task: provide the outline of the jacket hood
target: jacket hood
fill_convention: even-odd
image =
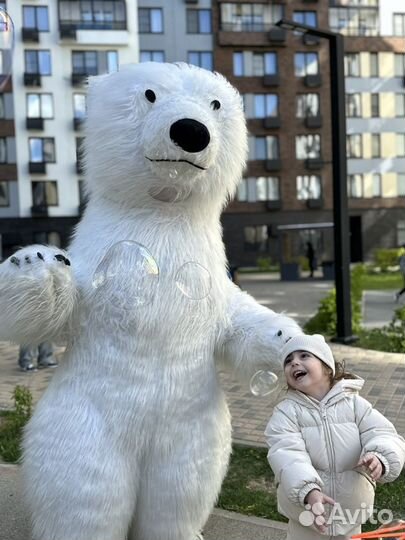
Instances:
[[[349,394],[358,394],[364,385],[365,380],[358,376],[354,376],[354,378],[348,379],[343,379],[337,382],[324,397],[320,402],[317,399],[307,395],[302,392],[297,390],[289,389],[285,399],[290,399],[306,406],[312,406],[317,408],[321,405],[328,405],[335,403]]]

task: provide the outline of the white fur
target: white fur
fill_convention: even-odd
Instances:
[[[149,63],[126,67],[122,71],[90,80],[86,134],[86,163],[89,204],[68,252],[78,293],[71,321],[71,334],[66,356],[38,406],[26,432],[24,462],[26,497],[32,514],[34,540],[123,540],[127,533],[130,540],[192,540],[210,514],[225,474],[231,448],[230,416],[217,376],[217,364],[220,359],[239,374],[250,376],[260,367],[277,367],[276,355],[286,338],[301,331],[293,321],[262,307],[228,280],[226,262],[221,236],[220,213],[241,177],[247,151],[247,137],[240,96],[223,77],[192,66]],[[133,268],[121,259],[121,273],[111,287],[125,288],[125,310],[110,302],[111,286],[94,290],[91,281],[97,267],[111,246],[123,240],[138,242],[149,250],[159,266],[159,286],[148,303],[138,306],[133,288]],[[210,132],[210,144],[201,152],[186,152],[170,139],[170,125],[186,117],[202,122]],[[187,298],[176,284],[179,269],[188,262],[197,263],[210,271],[212,287],[208,296],[199,300]],[[153,162],[149,159],[186,159],[206,169],[202,170],[185,163]],[[148,88],[156,93],[156,102],[150,103],[144,95]],[[202,278],[203,269],[195,264],[197,281]],[[215,99],[222,104],[218,111],[210,106]],[[17,281],[10,281],[16,297]],[[21,319],[26,315],[20,301]]]

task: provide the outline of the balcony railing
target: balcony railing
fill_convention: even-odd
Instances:
[[[75,117],[73,120],[73,126],[75,131],[79,131],[81,130],[84,123],[84,119],[83,118]]]
[[[221,25],[221,30],[225,32],[270,32],[270,30],[275,29],[274,24],[270,23],[252,22],[223,22]]]
[[[43,130],[44,126],[44,119],[39,117],[40,118],[31,118],[27,117],[26,120],[26,129],[29,130]]]
[[[31,208],[31,213],[32,217],[47,217],[48,215],[48,206],[45,204],[36,204],[38,205],[33,205]]]
[[[319,114],[315,116],[309,116],[305,117],[305,126],[310,129],[318,128],[322,127],[322,118]]]
[[[34,174],[46,174],[46,163],[44,162],[29,162],[29,173]]]
[[[30,86],[41,87],[41,77],[40,73],[24,73],[24,85],[26,86]]]
[[[28,42],[39,43],[39,33],[38,29],[32,28],[22,28],[22,41],[24,42]]]

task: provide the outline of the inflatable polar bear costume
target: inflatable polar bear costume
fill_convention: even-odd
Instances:
[[[85,153],[89,202],[68,254],[57,249],[38,245],[22,249],[0,266],[0,338],[29,343],[62,336],[68,341],[66,355],[34,413],[25,435],[23,470],[27,503],[31,513],[35,540],[192,540],[207,520],[221,486],[231,450],[230,415],[216,374],[219,359],[241,376],[251,376],[258,368],[276,368],[277,351],[287,338],[301,331],[293,321],[263,307],[228,280],[219,216],[240,179],[247,152],[247,136],[240,95],[222,76],[185,64],[147,63],[124,67],[123,71],[90,79]],[[147,248],[159,266],[159,284],[149,302],[134,304],[134,311],[121,311],[109,301],[110,290],[91,286],[95,269],[111,247],[122,241],[136,242]],[[210,272],[210,293],[198,300],[186,296],[176,284],[177,271],[189,262]],[[122,257],[117,263],[128,278],[124,298],[130,298],[133,269]]]

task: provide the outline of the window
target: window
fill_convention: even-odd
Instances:
[[[253,159],[258,160],[264,160],[279,159],[279,141],[277,136],[268,136],[266,137],[255,137],[255,154]]]
[[[348,196],[351,198],[363,198],[364,188],[363,182],[363,178],[362,174],[354,174],[348,176]]]
[[[284,13],[284,9],[282,5],[275,4],[253,3],[221,3],[221,30],[235,32],[262,32],[270,30],[274,23],[281,19]]]
[[[399,197],[405,197],[405,173],[398,173],[397,176],[397,192]],[[403,222],[404,224],[405,226],[405,222]],[[405,243],[405,239],[404,242],[402,243]]]
[[[242,202],[246,202],[248,198],[247,195],[247,179],[243,178],[239,185],[238,185],[236,197],[238,201]]]
[[[321,153],[320,144],[320,137],[319,133],[314,135],[300,135],[296,136],[296,159],[315,159],[320,158]]]
[[[293,16],[293,20],[298,23],[303,24],[308,26],[317,27],[317,13],[314,11],[294,11]]]
[[[381,147],[380,134],[371,134],[371,157],[373,158],[377,158],[381,157]]]
[[[259,225],[257,226],[249,226],[244,228],[244,239],[245,241],[244,246],[246,251],[257,251],[264,252],[268,250],[268,225]]]
[[[381,197],[382,193],[382,185],[381,174],[377,173],[372,174],[372,197]]]
[[[7,163],[7,142],[6,138],[2,137],[1,139],[0,137],[0,163]]]
[[[296,100],[296,117],[301,118],[314,117],[320,115],[319,102],[319,95],[315,93],[301,94],[297,95]]]
[[[347,135],[347,157],[350,158],[362,158],[362,135],[360,134],[354,134],[352,135]]]
[[[73,94],[73,111],[74,117],[75,119],[84,120],[86,117],[86,95],[84,94],[80,94],[77,93]]]
[[[107,73],[117,72],[118,70],[118,52],[116,51],[108,51],[104,54],[106,55],[107,67]]]
[[[163,33],[163,10],[160,8],[139,8],[138,11],[139,33]]]
[[[369,54],[370,68],[370,77],[379,77],[379,70],[378,53],[371,53]]]
[[[396,134],[396,143],[397,157],[405,157],[405,134]]]
[[[360,117],[362,116],[361,105],[361,94],[359,93],[354,93],[352,94],[346,94],[346,116],[349,117]]]
[[[82,29],[110,29],[119,30],[126,29],[126,15],[125,0],[59,0],[59,16],[61,24],[73,25],[77,28]]]
[[[39,31],[49,31],[48,8],[43,6],[23,6],[23,27],[29,29],[35,29]]]
[[[352,36],[379,36],[379,15],[378,4],[374,3],[373,4],[362,1],[355,0],[350,8],[347,5],[349,1],[341,2],[339,4],[345,4],[345,7],[334,7],[329,9],[329,25],[332,31],[341,33]],[[333,5],[338,4],[334,0]]]
[[[345,54],[344,61],[344,65],[345,75],[348,77],[361,77],[360,70],[360,58],[359,53],[349,53]]]
[[[53,138],[29,138],[29,148],[30,162],[36,162],[55,163],[55,147]]]
[[[405,36],[405,14],[403,13],[394,13],[393,16],[393,32],[394,36]]]
[[[147,62],[151,61],[156,62],[164,62],[165,58],[164,51],[140,51],[140,62]]]
[[[208,70],[213,70],[213,56],[212,52],[194,51],[188,51],[188,63],[204,68]]]
[[[280,179],[277,177],[258,177],[256,180],[256,201],[276,201],[280,200]]]
[[[405,54],[403,53],[395,53],[395,76],[401,77],[405,76]]]
[[[27,94],[27,118],[38,118],[49,119],[53,118],[54,114],[53,107],[53,98],[52,94]]]
[[[321,178],[316,175],[301,175],[296,177],[296,181],[297,197],[298,200],[319,199],[321,198]]]
[[[0,181],[0,207],[5,207],[9,206],[10,203],[9,198],[9,191],[8,182],[4,181]]]
[[[405,243],[405,221],[401,220],[400,219],[397,223],[397,245],[404,245]]]
[[[34,243],[39,244],[46,245],[50,245],[58,247],[61,247],[61,241],[60,234],[57,232],[34,232]]]
[[[395,97],[395,111],[396,117],[404,117],[405,115],[405,94],[396,94]]]
[[[318,53],[295,53],[294,57],[295,61],[295,75],[298,77],[303,77],[307,75],[315,75],[319,73]]]
[[[255,94],[254,97],[254,118],[277,117],[279,113],[278,106],[278,96],[275,94]]]
[[[51,75],[51,54],[49,50],[25,50],[25,72],[30,74]]]
[[[233,52],[233,74],[236,76],[254,76],[275,75],[278,71],[278,61],[276,52],[260,53],[252,53],[248,51],[244,52]]]
[[[212,33],[211,18],[211,9],[187,9],[186,13],[187,29],[187,33],[194,34],[208,34]]]
[[[379,117],[380,115],[379,98],[379,94],[373,93],[371,95],[371,117]]]
[[[58,204],[57,181],[40,181],[38,182],[32,182],[32,198],[33,206],[57,206]]]
[[[87,75],[98,75],[98,68],[97,51],[72,51],[72,71],[74,74]]]
[[[4,119],[5,117],[5,109],[4,98],[4,94],[0,94],[0,119]]]

